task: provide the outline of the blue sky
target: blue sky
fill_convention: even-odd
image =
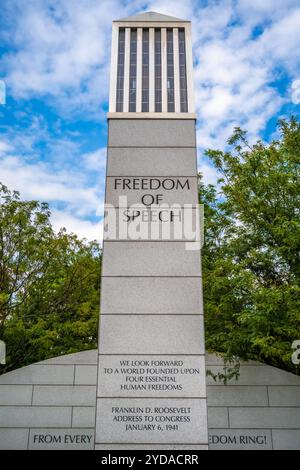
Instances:
[[[0,106],[0,180],[11,189],[19,190],[24,199],[37,199],[49,202],[52,213],[52,222],[56,230],[63,226],[83,237],[100,240],[104,193],[107,128],[106,121],[108,94],[111,20],[147,11],[154,11],[192,20],[195,88],[196,93],[198,160],[206,182],[215,183],[217,178],[216,172],[202,156],[205,148],[224,148],[234,126],[240,126],[249,131],[251,141],[259,138],[268,141],[276,136],[276,120],[293,114],[299,117],[300,101],[300,0],[227,0],[223,1],[167,0],[156,1],[82,0],[1,0],[0,21],[0,79],[4,80],[7,92],[6,103]]]

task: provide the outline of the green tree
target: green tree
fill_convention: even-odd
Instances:
[[[289,121],[279,121],[280,138],[268,145],[260,141],[253,145],[248,144],[246,133],[239,128],[235,129],[233,136],[228,140],[229,150],[225,152],[210,149],[206,153],[220,173],[220,194],[213,185],[205,186],[200,179],[200,201],[205,207],[205,244],[202,251],[205,313],[206,325],[206,342],[208,350],[220,352],[224,357],[258,360],[299,374],[299,367],[291,363],[292,342],[300,338],[299,254],[300,250],[300,187],[299,174],[300,152],[300,124],[294,118]]]
[[[100,251],[97,243],[80,240],[73,234],[69,234],[63,229],[57,234],[53,231],[50,221],[50,212],[47,204],[31,201],[22,201],[18,192],[11,192],[4,185],[0,185],[0,339],[5,340],[7,352],[6,365],[0,367],[2,373],[18,367],[51,357],[97,347],[97,332],[99,309]]]

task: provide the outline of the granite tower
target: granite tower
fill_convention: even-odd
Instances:
[[[105,219],[99,345],[99,365],[97,395],[96,449],[206,449],[208,444],[207,430],[203,314],[201,291],[200,237],[197,182],[195,116],[191,30],[191,22],[151,12],[113,21],[110,90],[108,121],[108,140]]]

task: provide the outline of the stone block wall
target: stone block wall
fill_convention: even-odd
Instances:
[[[95,406],[96,402],[97,350],[82,352],[51,359],[22,368],[0,376],[0,449],[71,449],[75,448],[88,449],[94,449]]]
[[[207,377],[208,414],[209,434],[210,449],[300,449],[300,377],[282,370],[256,362],[242,363],[238,381],[232,380],[226,385],[214,381],[211,377]],[[223,361],[214,355],[206,354],[206,367],[215,373],[223,371]]]
[[[97,368],[97,349],[51,359],[22,368],[0,376],[0,449],[94,449],[94,439]],[[232,380],[226,386],[207,377],[208,419],[210,449],[300,449],[300,377],[276,368],[253,362],[242,363],[239,381]],[[214,355],[206,354],[206,366],[214,373],[224,370],[222,361]]]

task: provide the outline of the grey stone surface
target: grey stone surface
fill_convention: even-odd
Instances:
[[[231,385],[227,385],[222,388],[222,394],[218,388],[219,387],[212,386],[208,386],[207,389],[208,406],[268,406],[267,386],[247,386]]]
[[[95,349],[91,350],[81,351],[76,353],[59,356],[49,359],[36,364],[41,364],[45,365],[50,364],[86,364],[97,364],[97,349]]]
[[[300,425],[298,395],[299,377],[263,364],[257,365],[242,365],[242,382],[250,382],[250,386],[240,385],[240,381],[233,381],[227,386],[221,385],[208,386],[208,394],[212,403],[229,406],[217,406],[209,407],[208,420],[211,435],[226,435],[227,430],[232,435],[239,435],[246,436],[267,434],[272,430],[274,449],[299,449],[300,435]],[[37,388],[43,388],[33,382],[32,369],[37,365],[32,365],[1,376],[2,382],[13,382],[12,385],[0,385],[0,395],[2,402],[0,406],[0,449],[25,449],[27,445],[29,427],[44,427],[42,433],[46,434],[59,426],[67,434],[71,427],[79,429],[85,434],[94,427],[95,411],[95,406],[71,406],[66,407],[48,406],[30,406],[28,390],[32,390],[32,384]],[[74,375],[73,364],[80,364],[79,373],[75,374],[75,379],[95,382],[96,373],[97,350],[92,350],[51,359],[38,364],[44,368],[42,377],[48,377],[52,381],[56,370],[56,365],[66,364],[68,372],[70,365]],[[184,444],[160,444],[156,445],[120,444],[104,444],[98,448],[109,449],[127,449],[131,448],[160,449],[196,449],[196,446],[184,446]],[[258,392],[258,396],[262,397],[261,390],[268,386],[270,407],[262,407],[257,397],[252,394],[254,390]],[[216,365],[221,365],[221,360],[212,355],[206,355],[207,368]],[[28,406],[16,405],[18,399],[25,400]],[[18,385],[19,372],[24,385]],[[228,428],[228,407],[230,414],[230,423],[231,429]],[[259,381],[259,385],[253,385],[254,378]],[[36,378],[41,379],[40,369]],[[61,390],[67,390],[63,382]],[[245,397],[248,389],[250,397]],[[110,356],[115,362],[116,356]],[[60,368],[58,378],[62,376]],[[93,387],[95,396],[97,387]],[[84,370],[86,363],[89,370]],[[247,448],[244,443],[240,448]],[[238,403],[245,405],[236,407]],[[79,388],[80,385],[69,388]],[[100,355],[100,359],[107,357]]]
[[[102,354],[99,358],[99,367],[98,396],[105,397],[206,397],[204,356],[128,356],[124,355],[120,356],[104,356]]]
[[[2,428],[0,431],[0,450],[25,450],[27,449],[29,429],[18,429]]]
[[[300,385],[300,377],[288,372],[279,369],[274,367],[261,364],[262,365],[242,365],[240,368],[240,375],[237,383],[234,378],[228,383],[231,384],[236,383],[239,385]],[[222,366],[212,366],[207,367],[215,374],[218,372],[224,372]],[[211,377],[207,377],[207,381],[208,385],[223,386],[222,382],[215,382]]]
[[[83,428],[87,427],[90,428],[94,428],[95,424],[95,405],[90,407],[86,406],[82,407],[73,407],[72,427],[79,428]]]
[[[193,314],[202,313],[201,290],[201,279],[190,277],[178,278],[172,277],[164,278],[122,277],[112,278],[106,277],[102,279],[101,313],[118,314],[126,313],[151,314]]]
[[[3,384],[73,384],[74,376],[74,365],[54,365],[50,368],[48,365],[40,364],[35,364],[21,368],[0,376],[0,385]]]
[[[79,384],[80,385],[96,385],[97,381],[97,366],[95,365],[76,365],[75,368],[75,385]]]
[[[159,398],[153,399],[122,398],[108,399],[100,398],[98,401],[97,412],[96,443],[116,443],[125,444],[138,443],[149,444],[153,443],[158,444],[174,444],[178,443],[183,444],[207,444],[206,421],[206,410],[205,399],[163,399]],[[173,428],[177,425],[177,429]]]
[[[285,407],[287,408],[275,407],[266,408],[260,407],[250,407],[240,408],[229,408],[229,414],[230,426],[234,428],[283,428],[300,428],[300,408]]]
[[[189,147],[196,147],[195,120],[169,120],[153,119],[149,120],[139,119],[114,119],[109,121],[108,146],[113,147]]]
[[[85,405],[87,406],[95,404],[95,387],[83,385],[79,386],[48,386],[44,385],[42,386],[35,386],[33,394],[33,405],[54,405],[58,406]]]
[[[291,406],[300,407],[300,386],[269,386],[268,388],[269,398],[269,402],[270,406]]]
[[[282,430],[276,429],[272,431],[273,443],[273,450],[300,450],[300,429],[290,429]]]
[[[245,429],[241,430],[231,429],[209,429],[209,449],[212,450],[272,450],[272,440],[271,431],[258,429],[254,430]]]
[[[224,360],[219,354],[211,353],[210,353],[206,351],[206,362],[207,368],[211,368],[208,366],[215,365],[224,365]],[[246,361],[240,361],[241,366],[246,365],[255,365],[265,367],[265,365],[261,363],[254,361],[250,361],[244,362]]]
[[[0,406],[5,405],[30,405],[32,397],[32,389],[33,389],[32,385],[0,385]]]
[[[225,428],[229,426],[228,415],[228,409],[225,407],[208,407],[208,428]]]
[[[107,173],[108,176],[187,176],[193,176],[197,174],[196,155],[196,148],[108,148]]]
[[[58,406],[52,407],[34,406],[7,406],[3,407],[0,407],[0,422],[2,427],[71,427],[71,407],[60,407]]]
[[[49,429],[46,428],[42,429],[30,429],[29,446],[29,450],[92,450],[94,447],[94,429]]]
[[[198,204],[197,177],[177,177],[173,178],[167,177],[156,177],[152,178],[154,186],[152,187],[159,189],[122,189],[124,184],[130,179],[129,187],[132,188],[135,180],[138,186],[135,187],[141,187],[143,180],[149,185],[151,180],[149,177],[108,177],[106,180],[106,203],[114,206],[115,207],[127,207],[136,204],[143,205],[145,202],[145,208],[150,204],[155,204],[155,208],[163,204],[171,205],[173,204],[177,204],[181,205],[188,204],[195,206]],[[157,205],[151,197],[145,195],[155,196],[160,195],[162,199]],[[174,181],[177,186],[178,183],[178,187],[176,190],[176,186],[171,190]],[[126,197],[126,201],[120,200],[120,196]],[[165,184],[167,189],[158,186]]]
[[[157,445],[133,444],[96,444],[95,450],[208,450],[208,445],[182,445],[178,444],[170,445],[163,444]]]
[[[221,356],[217,355],[218,354],[208,353],[206,350],[205,360],[207,368],[211,368],[209,366],[213,365],[217,365],[221,366],[225,363],[224,362]]]
[[[102,273],[102,307],[107,301],[109,313],[102,308],[100,326],[100,367],[98,376],[99,394],[96,425],[98,444],[132,445],[133,443],[160,446],[164,444],[168,446],[198,444],[207,445],[207,425],[205,391],[205,366],[203,358],[204,348],[203,321],[200,296],[201,284],[200,243],[188,244],[174,241],[183,237],[176,234],[168,238],[159,233],[153,239],[165,241],[132,242],[132,233],[127,236],[127,241],[108,241],[105,237]],[[113,120],[109,122],[108,175],[106,189],[106,202],[115,206],[123,206],[118,197],[127,196],[127,204],[143,204],[145,195],[160,195],[163,199],[158,204],[197,204],[198,194],[196,172],[195,121],[171,120]],[[141,371],[137,372],[127,371],[116,373],[114,369],[121,368],[120,360],[129,362],[137,354],[150,360],[155,355],[162,360],[174,358],[187,352],[190,356],[185,359],[194,373],[169,372],[171,380],[167,383],[157,380],[161,378],[159,372]],[[166,312],[162,310],[165,297],[172,295],[159,284],[160,280],[171,277],[183,279],[187,277],[198,279],[198,285],[194,284],[199,297],[195,302],[196,292],[189,301],[192,311],[182,315],[182,300],[176,291],[174,300],[166,299]],[[141,281],[136,295],[125,304],[122,299],[131,293],[120,290],[120,298],[114,300],[117,311],[111,304],[112,293],[117,293],[116,284],[121,276],[129,283],[128,277],[155,279],[159,289],[154,293]],[[179,181],[183,187],[174,189],[160,188],[150,189],[144,186],[153,177],[153,182],[165,180],[172,184],[171,178]],[[151,212],[142,206],[143,214],[139,213],[138,217],[151,215],[152,221],[143,220],[142,228],[166,228],[164,224],[154,221],[156,207],[151,206]],[[136,380],[147,383],[148,387],[131,387]],[[143,302],[144,295],[143,286],[152,297]],[[157,161],[157,179],[153,173],[155,157]],[[180,162],[173,175],[170,171],[180,158]],[[185,147],[187,158],[185,162],[182,150],[175,147]],[[149,240],[153,234],[146,230],[144,236]],[[131,186],[126,188],[115,182],[123,182]],[[169,310],[176,309],[178,314],[169,315]],[[105,288],[105,281],[110,278],[114,279]],[[144,184],[143,190],[138,187],[142,180]],[[109,239],[117,239],[110,232]],[[139,234],[135,234],[133,238],[140,239]],[[109,218],[109,230],[113,224]],[[131,230],[136,221],[129,224]],[[194,364],[200,368],[196,373]],[[183,173],[177,173],[181,166]],[[162,147],[168,148],[164,154]],[[173,154],[171,147],[177,148]],[[186,235],[184,240],[192,238]],[[160,165],[162,158],[165,165]],[[107,298],[103,293],[106,288]],[[145,310],[139,315],[141,308]],[[120,315],[118,309],[123,309]]]
[[[169,243],[165,242],[111,242],[105,241],[104,246],[102,276],[200,276],[200,250],[186,250],[186,242],[173,242]]]
[[[128,241],[163,241],[167,242],[174,241],[201,241],[200,228],[200,209],[197,207],[182,207],[177,205],[152,207],[151,209],[139,204],[126,208],[116,208],[110,205],[105,207],[104,226],[104,230],[103,234],[104,240],[113,241],[127,240]]]
[[[100,354],[168,354],[185,355],[187,351],[191,354],[204,354],[204,346],[203,320],[201,315],[162,315],[126,315],[101,315],[100,326]]]

